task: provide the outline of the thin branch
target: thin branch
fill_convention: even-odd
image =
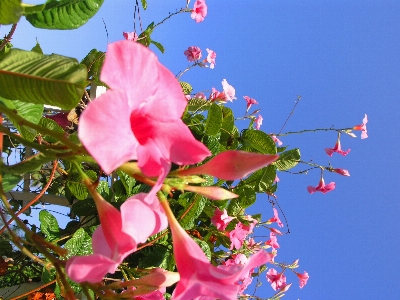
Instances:
[[[14,24],[13,24],[11,29],[9,33],[4,39],[2,43],[0,45],[0,51],[5,47],[8,42],[10,42],[11,39],[16,29],[17,25],[17,23],[16,23]]]

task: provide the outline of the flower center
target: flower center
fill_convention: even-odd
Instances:
[[[133,111],[130,117],[130,121],[131,129],[134,135],[140,144],[143,145],[147,143],[148,139],[154,137],[155,129],[149,117],[143,114]]]

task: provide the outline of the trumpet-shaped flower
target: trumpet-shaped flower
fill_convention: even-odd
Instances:
[[[200,59],[202,55],[201,50],[199,47],[191,46],[186,50],[184,51],[184,55],[186,55],[189,62],[191,62],[196,61]]]
[[[273,258],[273,254],[267,252],[262,250],[250,257],[247,263],[242,265],[222,266],[214,267],[208,260],[206,256],[200,247],[183,229],[175,218],[166,201],[162,203],[168,218],[172,234],[175,260],[180,275],[180,279],[173,293],[173,300],[200,299],[212,299],[217,298],[223,300],[227,300],[236,299],[239,290],[238,281],[246,277],[250,270],[263,264],[270,262]]]
[[[222,83],[223,89],[227,99],[228,100],[232,102],[232,100],[237,99],[235,96],[235,89],[230,85],[229,84],[226,79],[223,79]]]
[[[332,156],[334,152],[338,153],[344,156],[345,156],[349,153],[351,149],[349,149],[345,151],[344,152],[341,148],[340,138],[338,138],[334,147],[335,148],[325,148],[325,153],[326,151],[327,155]]]
[[[193,19],[198,23],[203,21],[207,14],[207,6],[205,2],[205,0],[196,0],[194,4],[194,7],[191,14],[191,18]]]
[[[311,194],[317,191],[319,191],[325,194],[330,191],[334,190],[335,188],[335,182],[332,182],[326,185],[325,184],[324,179],[321,177],[319,184],[315,187],[309,186],[307,188],[308,192]]]
[[[270,246],[271,247],[275,249],[278,249],[280,247],[278,243],[277,238],[275,233],[271,232],[270,234],[270,238],[269,240],[265,242],[265,244]]]
[[[275,222],[277,223],[279,227],[283,227],[284,226],[279,217],[278,212],[276,208],[273,208],[274,215],[275,216],[271,218],[267,221],[272,223]]]
[[[214,51],[207,48],[206,47],[206,52],[207,50],[208,55],[206,59],[207,62],[210,63],[210,68],[213,69],[216,63],[215,61],[216,57],[216,52],[214,52]]]
[[[85,256],[76,256],[69,259],[66,265],[66,271],[69,277],[76,282],[83,282],[87,281],[93,283],[101,281],[107,273],[114,273],[119,264],[130,254],[136,250],[139,243],[144,243],[148,237],[159,232],[167,227],[167,221],[164,211],[156,197],[150,197],[146,194],[140,193],[126,200],[121,206],[121,211],[119,211],[99,195],[94,196],[101,223],[95,231],[92,238],[92,242],[93,254]]]
[[[212,224],[214,224],[217,228],[218,230],[223,231],[224,231],[230,222],[230,221],[234,219],[234,217],[229,216],[227,213],[226,209],[225,209],[222,211],[218,208],[217,207],[212,218],[211,219]]]
[[[309,276],[307,272],[305,270],[303,274],[295,272],[300,281],[300,288],[302,288],[306,285],[309,278]]]
[[[244,96],[244,100],[245,99],[247,103],[247,107],[246,112],[248,112],[248,111],[253,104],[258,104],[258,102],[254,99],[247,96]]]
[[[123,32],[123,35],[126,40],[131,41],[137,41],[139,36],[135,33],[137,32]]]
[[[262,124],[263,118],[260,114],[259,114],[255,122],[255,127],[258,131],[259,130]]]
[[[350,176],[349,171],[344,169],[336,168],[337,169],[333,169],[332,172],[334,172],[344,176]]]
[[[368,119],[366,114],[365,113],[365,117],[364,117],[361,125],[357,125],[353,127],[353,130],[360,130],[362,131],[361,135],[361,139],[364,139],[368,137],[367,132],[366,124],[368,123]]]
[[[286,277],[283,273],[279,273],[279,275],[276,270],[272,268],[267,272],[266,278],[267,277],[268,282],[271,282],[271,286],[276,292],[276,290],[280,290],[286,286]]]
[[[181,117],[187,104],[180,85],[172,73],[159,62],[153,52],[138,43],[133,43],[126,41],[120,41],[110,44],[100,77],[110,88],[107,92],[90,103],[81,116],[79,127],[79,137],[85,147],[96,160],[104,171],[109,174],[122,164],[130,160],[138,160],[139,169],[147,176],[161,176],[166,176],[172,162],[180,165],[198,163],[210,154],[209,150],[201,143],[195,139],[186,125],[182,122]]]

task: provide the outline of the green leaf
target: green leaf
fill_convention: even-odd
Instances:
[[[42,50],[40,45],[36,39],[36,45],[30,50],[33,52],[40,53],[38,54],[43,54],[43,50]]]
[[[165,51],[165,50],[162,44],[153,40],[151,40],[151,43],[155,45],[160,51],[162,53],[166,52]]]
[[[109,185],[107,181],[101,180],[98,184],[97,190],[101,195],[104,199],[110,201],[112,197],[112,195],[110,190]]]
[[[57,132],[64,132],[63,128],[60,126],[59,126],[57,122],[51,119],[42,117],[39,122],[39,125],[43,127],[51,130]],[[44,135],[43,138],[45,140],[50,143],[54,143],[58,141],[57,139],[52,136],[48,135]]]
[[[199,98],[193,98],[188,101],[188,111],[192,111],[207,110],[212,104],[213,103],[205,99]]]
[[[0,238],[0,256],[3,256],[10,257],[13,251],[13,247],[11,246],[10,242],[7,241],[2,238]]]
[[[0,164],[0,170],[1,170],[3,174],[11,174],[18,175],[23,174],[37,170],[45,163],[54,160],[55,156],[54,157],[46,155],[45,155],[41,153],[32,156],[19,163],[12,165],[4,165],[1,161]]]
[[[126,195],[130,196],[133,195],[133,187],[135,186],[136,182],[136,180],[124,172],[117,170],[117,174],[119,177],[126,191]]]
[[[95,214],[97,214],[96,206],[93,199],[86,199],[77,202],[72,205],[72,209],[71,207],[73,213],[80,217],[83,217]]]
[[[244,180],[240,182],[239,186],[245,186],[249,187],[255,191],[255,192],[260,193],[266,192],[268,189],[273,183],[275,179],[276,175],[276,168],[274,165],[270,165],[268,166],[256,171],[247,178]]]
[[[275,143],[270,136],[262,131],[258,130],[244,130],[242,135],[242,139],[243,147],[241,148],[250,147],[254,149],[263,154],[275,154],[277,153],[277,149]]]
[[[16,23],[18,22],[23,13],[23,9],[21,5],[21,0],[1,0],[0,3],[0,24],[6,25]]]
[[[171,255],[171,253],[170,249],[169,249],[163,245],[157,245],[157,244],[153,246],[148,248],[145,248],[143,252],[146,256],[142,259],[139,260],[139,268],[141,268],[160,267],[166,259],[167,257]]]
[[[144,10],[148,9],[147,8],[147,1],[145,0],[141,0],[142,5]]]
[[[195,225],[195,220],[199,217],[203,210],[207,202],[206,198],[198,195],[194,195],[194,196],[189,198],[190,202],[189,200],[184,206],[184,208],[183,212],[186,212],[187,209],[189,209],[188,211],[180,221],[181,226],[186,230],[192,229]],[[187,199],[189,193],[185,193],[180,196],[180,201],[183,197],[183,199]],[[179,202],[182,203],[182,201]]]
[[[2,180],[2,187],[4,192],[8,192],[12,190],[23,178],[22,176],[10,174],[4,174]]]
[[[213,103],[209,109],[208,112],[207,121],[206,119],[205,133],[208,135],[214,135],[218,134],[221,128],[222,124],[222,110],[220,106],[214,103]]]
[[[81,182],[83,180],[82,179],[78,173],[70,173],[69,176],[68,180],[67,185],[71,192],[78,200],[82,200],[86,199],[89,193],[85,185]],[[97,174],[93,170],[89,170],[84,173],[89,176],[88,177],[94,181],[97,180]]]
[[[154,28],[154,22],[150,23],[147,28],[139,35],[137,43],[138,42],[142,44],[147,47],[149,47],[151,40],[150,36]]]
[[[240,204],[238,199],[232,199],[229,203],[227,209],[228,215],[230,216],[234,216],[242,214],[244,211],[244,209]]]
[[[193,89],[191,85],[187,82],[179,82],[182,88],[184,94],[187,95],[191,93]]]
[[[60,238],[60,229],[57,220],[52,214],[45,210],[41,210],[39,214],[40,228],[42,232],[46,235],[46,240],[51,241]]]
[[[87,67],[88,71],[87,77],[93,80],[97,83],[96,84],[100,85],[104,84],[100,81],[100,74],[105,58],[105,53],[101,51],[95,50],[97,49],[92,49],[87,55],[81,62],[81,64],[83,64]]]
[[[209,261],[211,261],[211,251],[209,245],[205,241],[195,237],[192,237],[194,241],[198,244],[203,251]]]
[[[221,131],[220,142],[224,142],[228,140],[231,136],[234,128],[234,117],[233,113],[231,109],[226,107],[222,107],[222,118]]]
[[[256,199],[256,194],[254,190],[248,187],[240,187],[236,189],[234,189],[234,193],[240,196],[237,199],[240,206],[240,207],[245,208],[249,207],[250,206],[255,203]]]
[[[12,101],[10,100],[4,99],[0,97],[0,102],[4,104],[6,107],[17,111],[18,114],[25,119],[33,123],[38,124],[43,112],[43,104],[38,104],[28,103],[17,100]],[[12,115],[8,115],[9,120],[10,120],[21,135],[21,136],[30,141],[33,141],[36,135],[36,131],[28,127],[19,125],[17,121],[13,117]]]
[[[25,16],[29,14],[37,13],[41,12],[45,8],[46,4],[38,4],[40,5],[31,4],[21,3],[21,5],[23,9],[23,15],[25,15]]]
[[[30,103],[43,104],[48,104],[60,107],[67,110],[74,108],[79,102],[84,92],[86,85],[87,70],[85,66],[78,63],[76,59],[66,57],[53,54],[51,55],[43,55],[38,53],[16,49],[11,49],[8,53],[4,55],[0,61],[0,96],[12,100],[19,100]]]
[[[65,244],[65,249],[69,250],[67,256],[66,254],[66,259],[67,259],[73,256],[82,255],[88,255],[92,253],[92,240],[90,236],[85,231],[83,228],[79,228],[74,234],[72,238],[68,240]]]
[[[97,13],[104,1],[104,0],[49,0],[46,4],[43,10],[39,12],[27,15],[26,18],[34,27],[48,29],[58,29],[65,30],[78,28],[83,25],[92,17]]]
[[[300,149],[296,148],[282,153],[279,158],[275,163],[277,169],[281,171],[288,170],[294,167],[298,164],[299,161],[301,156],[300,153]]]

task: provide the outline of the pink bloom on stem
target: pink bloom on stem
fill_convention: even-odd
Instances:
[[[367,132],[366,124],[368,123],[368,119],[366,114],[365,113],[365,117],[364,117],[361,125],[357,125],[353,127],[353,130],[360,130],[362,131],[361,135],[361,139],[364,139],[368,137]]]
[[[312,194],[317,191],[319,191],[325,194],[335,189],[335,182],[332,182],[327,185],[325,185],[324,179],[321,177],[319,184],[316,187],[308,186],[307,189],[310,194]]]
[[[280,247],[277,240],[276,235],[275,233],[271,232],[270,234],[270,238],[269,240],[265,242],[265,244],[271,246],[272,248],[277,249]]]
[[[226,100],[228,100],[226,95],[225,92],[220,92],[213,87],[212,90],[210,97],[210,101],[214,102],[217,101],[221,102],[226,103]]]
[[[218,230],[223,231],[225,230],[231,220],[235,218],[230,216],[227,213],[226,209],[225,208],[222,212],[219,208],[216,208],[213,216],[211,219],[212,224],[214,224],[217,228]]]
[[[258,102],[254,99],[247,96],[242,97],[245,99],[247,103],[247,107],[246,112],[248,112],[250,108],[253,104],[258,104]]]
[[[334,147],[335,148],[325,148],[325,153],[326,151],[327,155],[332,156],[334,152],[338,153],[344,156],[345,156],[349,153],[351,149],[349,149],[345,151],[344,152],[341,148],[340,138],[340,134],[339,136]]]
[[[157,183],[158,188],[169,171],[172,162],[181,165],[193,164],[201,161],[210,154],[209,150],[201,143],[195,139],[186,125],[182,122],[181,117],[187,104],[187,100],[183,94],[181,86],[172,73],[159,62],[153,52],[138,43],[131,43],[127,41],[120,41],[109,45],[100,79],[110,87],[108,91],[91,102],[82,114],[79,126],[79,137],[85,147],[96,160],[104,171],[108,174],[129,160],[138,160],[138,165],[141,171],[147,176],[160,176]]]
[[[207,6],[205,2],[205,0],[196,0],[194,4],[194,7],[191,14],[191,18],[193,19],[198,23],[203,21],[207,14]]]
[[[123,35],[126,40],[131,41],[137,41],[137,40],[139,36],[134,32],[123,32]]]
[[[200,59],[202,55],[201,50],[199,47],[193,46],[189,46],[187,50],[184,51],[184,55],[186,55],[189,62],[191,62],[196,61]]]
[[[303,274],[302,274],[295,272],[300,281],[300,288],[302,288],[306,285],[309,278],[309,276],[307,272],[305,270]]]
[[[246,226],[240,222],[236,224],[235,229],[229,232],[228,235],[229,238],[231,242],[230,250],[234,249],[240,249],[242,246],[245,239],[249,233],[249,232],[248,228],[244,227]]]
[[[279,217],[278,212],[276,208],[273,208],[274,215],[275,216],[271,218],[267,221],[272,223],[275,222],[277,223],[279,227],[283,227],[284,226]]]
[[[207,99],[204,93],[200,92],[199,92],[195,94],[193,98],[201,99],[205,100]]]
[[[272,268],[270,268],[266,275],[268,282],[271,282],[271,286],[276,292],[276,290],[280,290],[286,286],[286,277],[283,273],[283,272],[278,274],[276,270]]]
[[[274,233],[278,235],[282,235],[281,231],[280,231],[277,229],[270,227],[268,227],[269,230]]]
[[[213,69],[216,63],[215,61],[216,57],[216,53],[214,51],[207,48],[206,49],[207,53],[208,51],[208,55],[206,59],[207,62],[210,63],[210,68]]]
[[[279,182],[280,180],[278,176],[276,175],[273,183]]]
[[[237,99],[235,96],[235,89],[230,85],[229,84],[226,80],[227,79],[223,79],[222,83],[223,89],[227,99],[228,100],[232,102],[232,100]]]
[[[337,169],[333,169],[332,171],[344,176],[350,176],[349,171],[344,169],[336,168]]]
[[[255,123],[255,127],[258,131],[259,130],[262,124],[263,119],[261,115],[259,113],[259,115],[255,122],[257,123]]]
[[[279,145],[280,146],[283,144],[281,140],[274,135],[272,134],[270,134],[270,136],[273,140],[273,141]]]
[[[204,196],[212,200],[222,200],[231,199],[239,197],[238,195],[231,192],[223,188],[214,186],[195,186],[185,185],[183,188],[184,190],[199,194]]]
[[[66,265],[66,271],[69,277],[74,281],[79,283],[86,281],[93,283],[101,281],[107,273],[114,273],[120,263],[130,254],[136,250],[139,243],[144,243],[148,237],[159,232],[167,227],[167,220],[164,211],[156,197],[149,197],[149,194],[141,193],[127,199],[121,206],[121,211],[119,211],[113,206],[102,198],[99,194],[92,194],[94,198],[99,215],[101,223],[93,234],[92,241],[93,254],[85,256],[76,256],[69,259]]]
[[[248,258],[243,254],[239,253],[240,254],[234,254],[232,255],[232,259],[229,259],[226,261],[224,263],[225,266],[234,265],[240,265],[238,264],[244,265],[248,262]]]
[[[180,279],[174,291],[172,296],[174,300],[201,299],[212,299],[217,298],[223,300],[229,300],[236,299],[238,292],[238,281],[246,277],[250,270],[264,264],[270,262],[273,258],[273,254],[267,252],[262,250],[252,256],[245,265],[225,266],[220,266],[216,267],[211,264],[200,247],[181,227],[170,209],[167,201],[163,201],[162,204],[167,215],[173,240],[175,262],[180,275]]]
[[[257,153],[234,150],[229,150],[220,153],[206,163],[197,167],[177,171],[179,176],[183,176],[199,174],[205,174],[217,177],[224,180],[233,180],[242,178],[255,171],[270,164],[278,159],[280,155],[266,155]]]

